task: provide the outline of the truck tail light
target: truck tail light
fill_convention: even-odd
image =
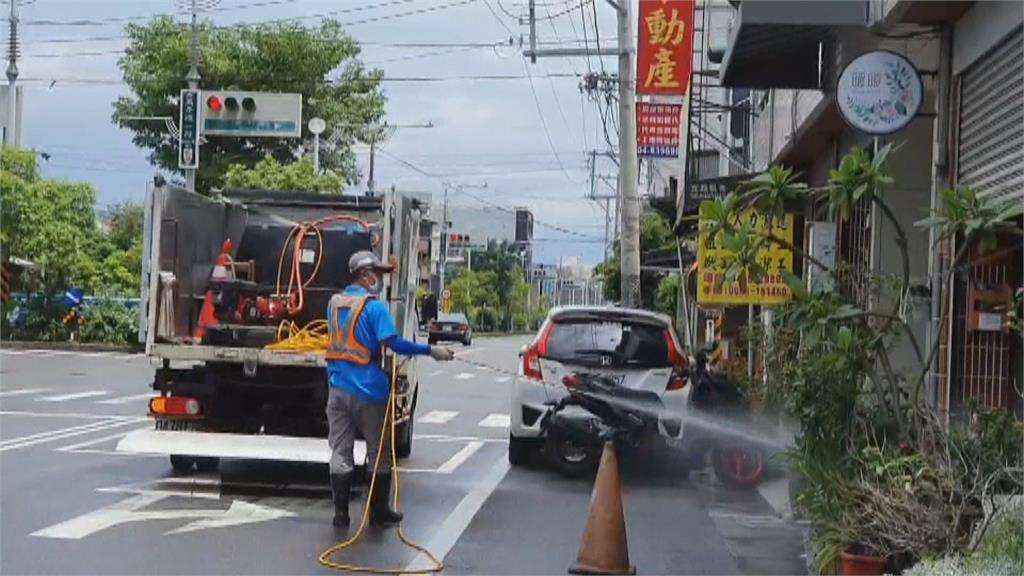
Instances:
[[[431,321],[429,326],[430,330],[438,331],[439,327],[438,323],[435,321]]]
[[[150,399],[149,404],[150,413],[154,415],[185,416],[192,417],[200,415],[202,409],[200,403],[197,399],[188,397],[172,397],[159,396]]]
[[[667,386],[666,391],[674,391],[683,389],[686,385],[686,379],[679,375],[674,375],[670,380]]]

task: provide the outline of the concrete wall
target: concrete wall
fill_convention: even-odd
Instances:
[[[994,47],[1024,23],[1024,4],[1019,0],[989,0],[977,3],[955,24],[953,42],[953,74],[960,74],[975,61]]]

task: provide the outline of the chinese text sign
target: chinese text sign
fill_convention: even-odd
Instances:
[[[722,246],[720,235],[713,237],[704,228],[705,211],[711,202],[703,202],[700,207],[701,230],[698,239],[698,250],[699,272],[697,300],[699,304],[711,305],[780,304],[791,300],[791,290],[783,279],[782,270],[793,272],[793,253],[774,242],[767,241],[757,255],[757,259],[767,272],[759,281],[726,283],[720,280],[734,254]],[[772,221],[770,231],[765,216],[753,210],[746,210],[736,216],[736,223],[751,222],[754,233],[763,236],[770,235],[792,245],[794,234],[794,220],[792,214],[787,214],[782,221]]]
[[[694,0],[639,0],[638,27],[637,94],[664,95],[683,95],[688,92],[693,60],[693,44]]]
[[[677,104],[665,104],[645,103],[641,102],[636,104],[637,130],[637,149],[640,156],[653,157],[674,158],[679,156],[680,136],[680,126],[682,110],[682,106]]]

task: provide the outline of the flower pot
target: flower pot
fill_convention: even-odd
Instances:
[[[842,552],[840,555],[840,568],[839,573],[844,576],[884,576],[886,572],[887,563],[885,558]]]

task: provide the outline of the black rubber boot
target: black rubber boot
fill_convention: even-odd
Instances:
[[[346,528],[350,525],[349,506],[349,500],[351,492],[351,474],[330,474],[330,481],[335,511],[333,521],[334,526],[340,528]]]
[[[393,511],[390,506],[391,482],[392,475],[390,473],[382,474],[377,475],[371,502],[371,520],[374,524],[383,525],[391,525],[400,523],[403,518],[403,514]]]

